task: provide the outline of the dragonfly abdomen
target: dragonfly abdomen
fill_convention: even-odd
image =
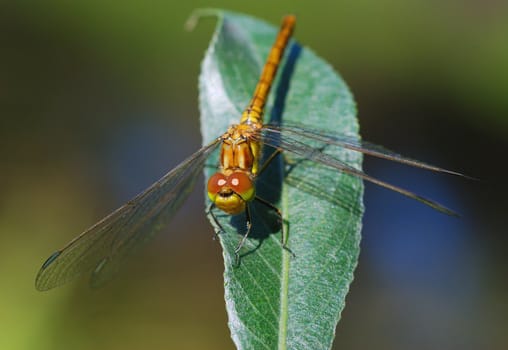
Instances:
[[[256,87],[254,94],[250,103],[243,113],[240,123],[244,124],[257,123],[262,123],[262,118],[264,107],[280,63],[290,38],[293,32],[296,20],[296,17],[292,15],[287,15],[284,18],[275,42],[270,52]]]

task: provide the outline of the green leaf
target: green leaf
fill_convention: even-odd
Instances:
[[[225,299],[232,337],[238,349],[329,349],[332,345],[335,331],[357,263],[361,230],[363,184],[360,180],[307,160],[300,159],[285,151],[284,157],[277,157],[255,183],[257,193],[281,210],[291,252],[282,248],[280,226],[274,211],[251,201],[253,225],[252,232],[242,249],[240,264],[236,266],[234,250],[245,231],[245,215],[231,217],[217,210],[213,212],[224,232],[219,234],[225,262]],[[199,83],[201,126],[204,144],[208,144],[223,133],[231,123],[238,123],[242,111],[249,102],[266,58],[275,38],[278,28],[258,19],[235,13],[216,10],[207,12],[218,16],[218,24],[203,62]],[[282,64],[267,104],[265,119],[281,118],[281,122],[302,125],[337,135],[358,135],[355,104],[345,83],[329,65],[307,48],[302,48],[293,40]],[[360,169],[362,157],[357,153],[317,143],[315,147]],[[205,170],[207,179],[216,169],[216,156]]]

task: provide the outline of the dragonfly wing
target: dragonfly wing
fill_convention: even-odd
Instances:
[[[325,165],[336,169],[344,173],[355,176],[380,186],[399,193],[403,195],[416,200],[446,214],[454,216],[459,216],[455,212],[432,200],[426,198],[404,189],[375,178],[320,150],[305,143],[295,139],[281,132],[263,128],[263,134],[260,138],[266,145],[292,153],[302,157]]]
[[[463,174],[436,166],[403,156],[397,153],[387,149],[385,147],[364,141],[358,140],[357,137],[345,135],[330,135],[323,131],[316,130],[294,125],[286,125],[282,126],[272,125],[264,125],[263,128],[275,133],[282,133],[319,141],[329,144],[360,152],[364,154],[397,162],[433,171],[470,178]]]
[[[47,290],[58,286],[83,273],[92,271],[91,282],[92,286],[98,286],[107,280],[118,268],[125,258],[158,232],[176,212],[189,195],[202,168],[206,159],[219,143],[218,140],[202,148],[144,191],[112,213],[82,233],[62,249],[52,254],[42,266],[37,275],[35,285],[38,290]]]

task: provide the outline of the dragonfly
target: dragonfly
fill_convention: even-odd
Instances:
[[[207,213],[218,209],[229,215],[245,214],[247,229],[235,251],[237,257],[252,228],[250,209],[252,203],[257,202],[272,209],[282,221],[282,212],[268,201],[256,194],[256,179],[278,154],[287,153],[324,165],[338,171],[378,185],[418,201],[436,210],[449,215],[457,215],[453,211],[432,200],[378,179],[310,145],[302,140],[312,140],[373,156],[441,173],[464,176],[460,173],[408,158],[379,146],[344,135],[335,135],[301,126],[263,123],[265,105],[278,69],[295,27],[296,17],[288,14],[284,19],[265,64],[251,100],[243,112],[238,124],[231,125],[224,133],[186,159],[156,182],[122,206],[86,230],[61,249],[53,253],[43,264],[36,277],[35,285],[38,290],[43,291],[59,286],[80,275],[90,273],[90,285],[101,286],[118,270],[126,258],[131,255],[168,223],[188,197],[208,158],[216,149],[220,148],[218,171],[208,179],[207,191],[210,202]],[[265,145],[275,150],[262,164],[261,157]],[[215,222],[220,229],[217,219],[212,215]]]

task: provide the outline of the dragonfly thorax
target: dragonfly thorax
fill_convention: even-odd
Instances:
[[[245,210],[246,202],[253,200],[255,197],[255,188],[252,180],[248,173],[238,170],[234,171],[218,172],[211,176],[208,182],[207,189],[208,195],[210,199],[218,208],[231,215],[239,214]]]
[[[257,128],[253,125],[240,124],[231,126],[221,137],[222,144],[219,158],[220,168],[224,171],[233,170],[239,170],[250,173],[254,176],[257,174],[258,168],[258,162],[260,155],[260,143],[253,137],[258,133]]]

